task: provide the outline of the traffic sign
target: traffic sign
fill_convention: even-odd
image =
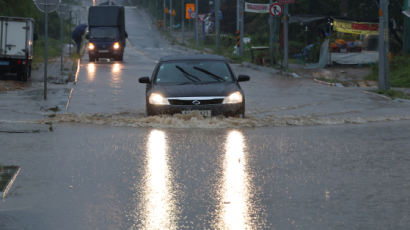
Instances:
[[[185,17],[187,19],[192,19],[191,17],[191,13],[195,12],[195,4],[189,3],[188,2],[185,6],[185,12],[186,10]]]
[[[277,0],[277,4],[278,3],[282,5],[289,4],[294,4],[295,2],[295,0]]]
[[[198,17],[201,22],[204,21],[204,20],[206,16],[206,14],[198,14]]]
[[[57,10],[59,5],[61,1],[62,0],[34,0],[35,5],[37,6],[39,10],[45,13],[50,13]]]
[[[278,3],[273,3],[272,5],[271,3],[270,10],[270,14],[273,16],[281,16],[283,14],[283,10],[281,5]]]

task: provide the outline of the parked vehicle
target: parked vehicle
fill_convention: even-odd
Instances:
[[[111,58],[118,61],[122,61],[124,50],[126,43],[127,34],[125,30],[125,22],[124,7],[122,6],[106,5],[108,6],[93,6],[89,8],[88,21],[88,27],[89,31],[86,37],[89,41],[88,46],[89,60],[94,61],[100,58]]]
[[[33,55],[34,22],[33,18],[8,17],[0,16],[0,73],[13,73],[17,74],[17,80],[26,81],[31,75],[31,67]]]
[[[139,82],[147,84],[146,95],[146,105],[147,115],[172,114],[177,113],[188,114],[197,111],[204,117],[219,115],[230,116],[244,116],[245,112],[245,99],[244,94],[238,82],[249,81],[249,76],[244,75],[240,75],[236,79],[228,63],[223,57],[212,55],[195,55],[193,56],[172,56],[161,58],[154,71],[152,78],[146,77],[139,78]]]

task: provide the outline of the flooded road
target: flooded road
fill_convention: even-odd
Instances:
[[[0,205],[0,229],[20,229],[28,226],[32,229],[406,229],[410,224],[410,157],[408,153],[410,134],[410,121],[364,125],[260,128],[256,129],[152,129],[114,128],[86,125],[59,125],[54,127],[54,132],[44,132],[37,134],[14,134],[13,138],[0,133],[0,146],[8,146],[8,151],[2,152],[2,162],[21,165],[22,171],[9,195]]]
[[[406,100],[391,100],[367,93],[359,87],[339,88],[317,84],[312,79],[284,77],[262,69],[233,64],[234,73],[251,75],[251,81],[242,84],[246,99],[246,119],[217,117],[206,119],[198,114],[145,117],[145,85],[137,83],[140,76],[150,76],[157,60],[162,56],[196,53],[167,42],[152,25],[148,16],[138,8],[126,6],[128,40],[123,63],[101,60],[95,63],[89,63],[87,55],[82,58],[76,83],[67,88],[60,87],[68,97],[55,96],[59,110],[52,114],[44,109],[38,112],[41,89],[1,94],[0,145],[0,165],[18,165],[22,169],[6,199],[0,201],[0,229],[236,229],[407,229],[410,224],[410,141],[410,102]]]

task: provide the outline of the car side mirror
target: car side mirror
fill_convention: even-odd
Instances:
[[[250,77],[246,75],[239,75],[238,78],[238,82],[240,82],[249,81],[250,79]]]
[[[139,83],[148,84],[152,83],[151,82],[149,77],[142,77],[140,78],[139,79]]]
[[[85,35],[85,37],[88,41],[90,37],[90,35],[88,33]]]

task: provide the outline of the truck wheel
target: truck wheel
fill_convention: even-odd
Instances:
[[[29,65],[27,65],[23,68],[25,69],[18,74],[18,75],[21,81],[27,81],[29,76],[30,76],[30,69]]]
[[[89,61],[91,62],[95,62],[96,61],[96,57],[91,55],[89,55]]]
[[[116,58],[117,61],[123,61],[123,53],[119,54]]]

